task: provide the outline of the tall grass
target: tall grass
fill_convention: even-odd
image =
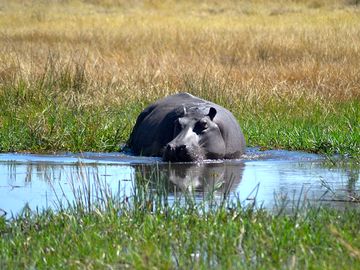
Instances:
[[[40,1],[27,2],[18,0],[2,4],[0,27],[0,151],[103,150],[113,151],[119,149],[118,144],[125,142],[137,115],[143,107],[156,99],[175,92],[187,91],[227,107],[235,114],[244,130],[249,145],[255,145],[355,155],[359,152],[359,107],[360,87],[359,52],[360,36],[358,8],[347,1],[238,1],[208,1],[195,3],[191,1],[52,1],[46,4]]]

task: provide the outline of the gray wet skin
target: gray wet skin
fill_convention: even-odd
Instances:
[[[164,161],[179,162],[194,162],[201,161],[205,159],[228,159],[239,158],[245,151],[245,140],[242,132],[234,116],[226,109],[216,104],[199,98],[187,93],[179,93],[161,99],[149,106],[139,115],[127,144],[134,154],[146,156],[155,156],[162,157]]]

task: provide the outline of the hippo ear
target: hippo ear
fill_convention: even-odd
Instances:
[[[183,116],[185,116],[187,112],[186,109],[186,108],[183,104]]]
[[[216,114],[217,114],[217,110],[213,107],[210,107],[210,109],[208,115],[211,120],[213,120]]]

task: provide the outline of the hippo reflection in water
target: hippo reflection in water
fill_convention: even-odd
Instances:
[[[166,180],[165,182],[169,183],[168,190],[170,192],[174,192],[175,190],[182,191],[192,191],[208,193],[214,192],[218,194],[227,195],[236,189],[242,178],[244,167],[244,163],[232,163],[223,162],[219,163],[198,163],[200,164],[188,163],[158,164],[157,166],[158,172],[154,173],[154,165],[139,165],[135,166],[136,175],[140,175],[146,179],[150,179],[153,184],[158,183],[157,179],[152,179],[152,177],[159,177]],[[164,180],[159,182],[164,183]]]
[[[138,117],[127,144],[134,154],[146,156],[155,156],[162,157],[164,161],[179,162],[188,162],[201,161],[205,159],[228,159],[239,158],[245,151],[245,142],[243,134],[235,118],[231,112],[220,106],[211,102],[196,97],[187,93],[179,93],[162,99],[147,107]]]

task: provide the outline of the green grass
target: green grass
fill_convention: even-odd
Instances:
[[[84,205],[57,212],[47,211],[40,213],[35,213],[26,208],[20,215],[10,221],[0,218],[0,268],[5,269],[105,269],[120,268],[143,269],[205,269],[324,269],[356,269],[360,267],[360,247],[359,243],[360,213],[358,208],[343,210],[310,207],[305,211],[297,211],[292,214],[283,215],[250,208],[242,208],[238,202],[231,205],[221,204],[210,208],[204,203],[194,204],[190,198],[181,204],[152,206],[155,201],[140,200],[138,196],[137,200],[130,198],[124,201],[110,200],[105,208],[93,206],[90,211]]]
[[[128,138],[137,116],[146,105],[163,95],[157,94],[150,98],[125,99],[120,106],[109,101],[105,101],[99,104],[86,101],[94,87],[93,82],[64,69],[60,74],[46,73],[29,84],[21,80],[11,84],[2,86],[0,93],[0,109],[2,113],[0,119],[0,152],[17,151],[47,152],[54,151],[116,151],[120,149],[119,145],[125,143]],[[259,146],[267,148],[281,148],[331,154],[338,153],[345,156],[359,157],[360,149],[360,100],[343,101],[313,100],[313,97],[300,94],[296,96],[281,95],[271,96],[266,99],[250,99],[245,95],[233,100],[221,92],[223,85],[212,83],[206,78],[201,82],[187,78],[185,82],[188,91],[218,103],[230,109],[238,120],[244,132],[248,146]],[[126,86],[117,91],[131,91]]]
[[[78,77],[78,73],[72,74],[67,70],[63,70],[61,74],[56,74],[48,71],[29,85],[21,80],[13,84],[5,84],[0,91],[1,100],[0,107],[2,114],[0,118],[0,152],[17,151],[31,151],[35,152],[52,151],[114,151],[119,150],[119,144],[126,141],[138,113],[141,109],[141,104],[133,102],[124,107],[113,106],[109,105],[99,106],[85,104],[80,95],[84,88],[89,86],[85,80]]]

